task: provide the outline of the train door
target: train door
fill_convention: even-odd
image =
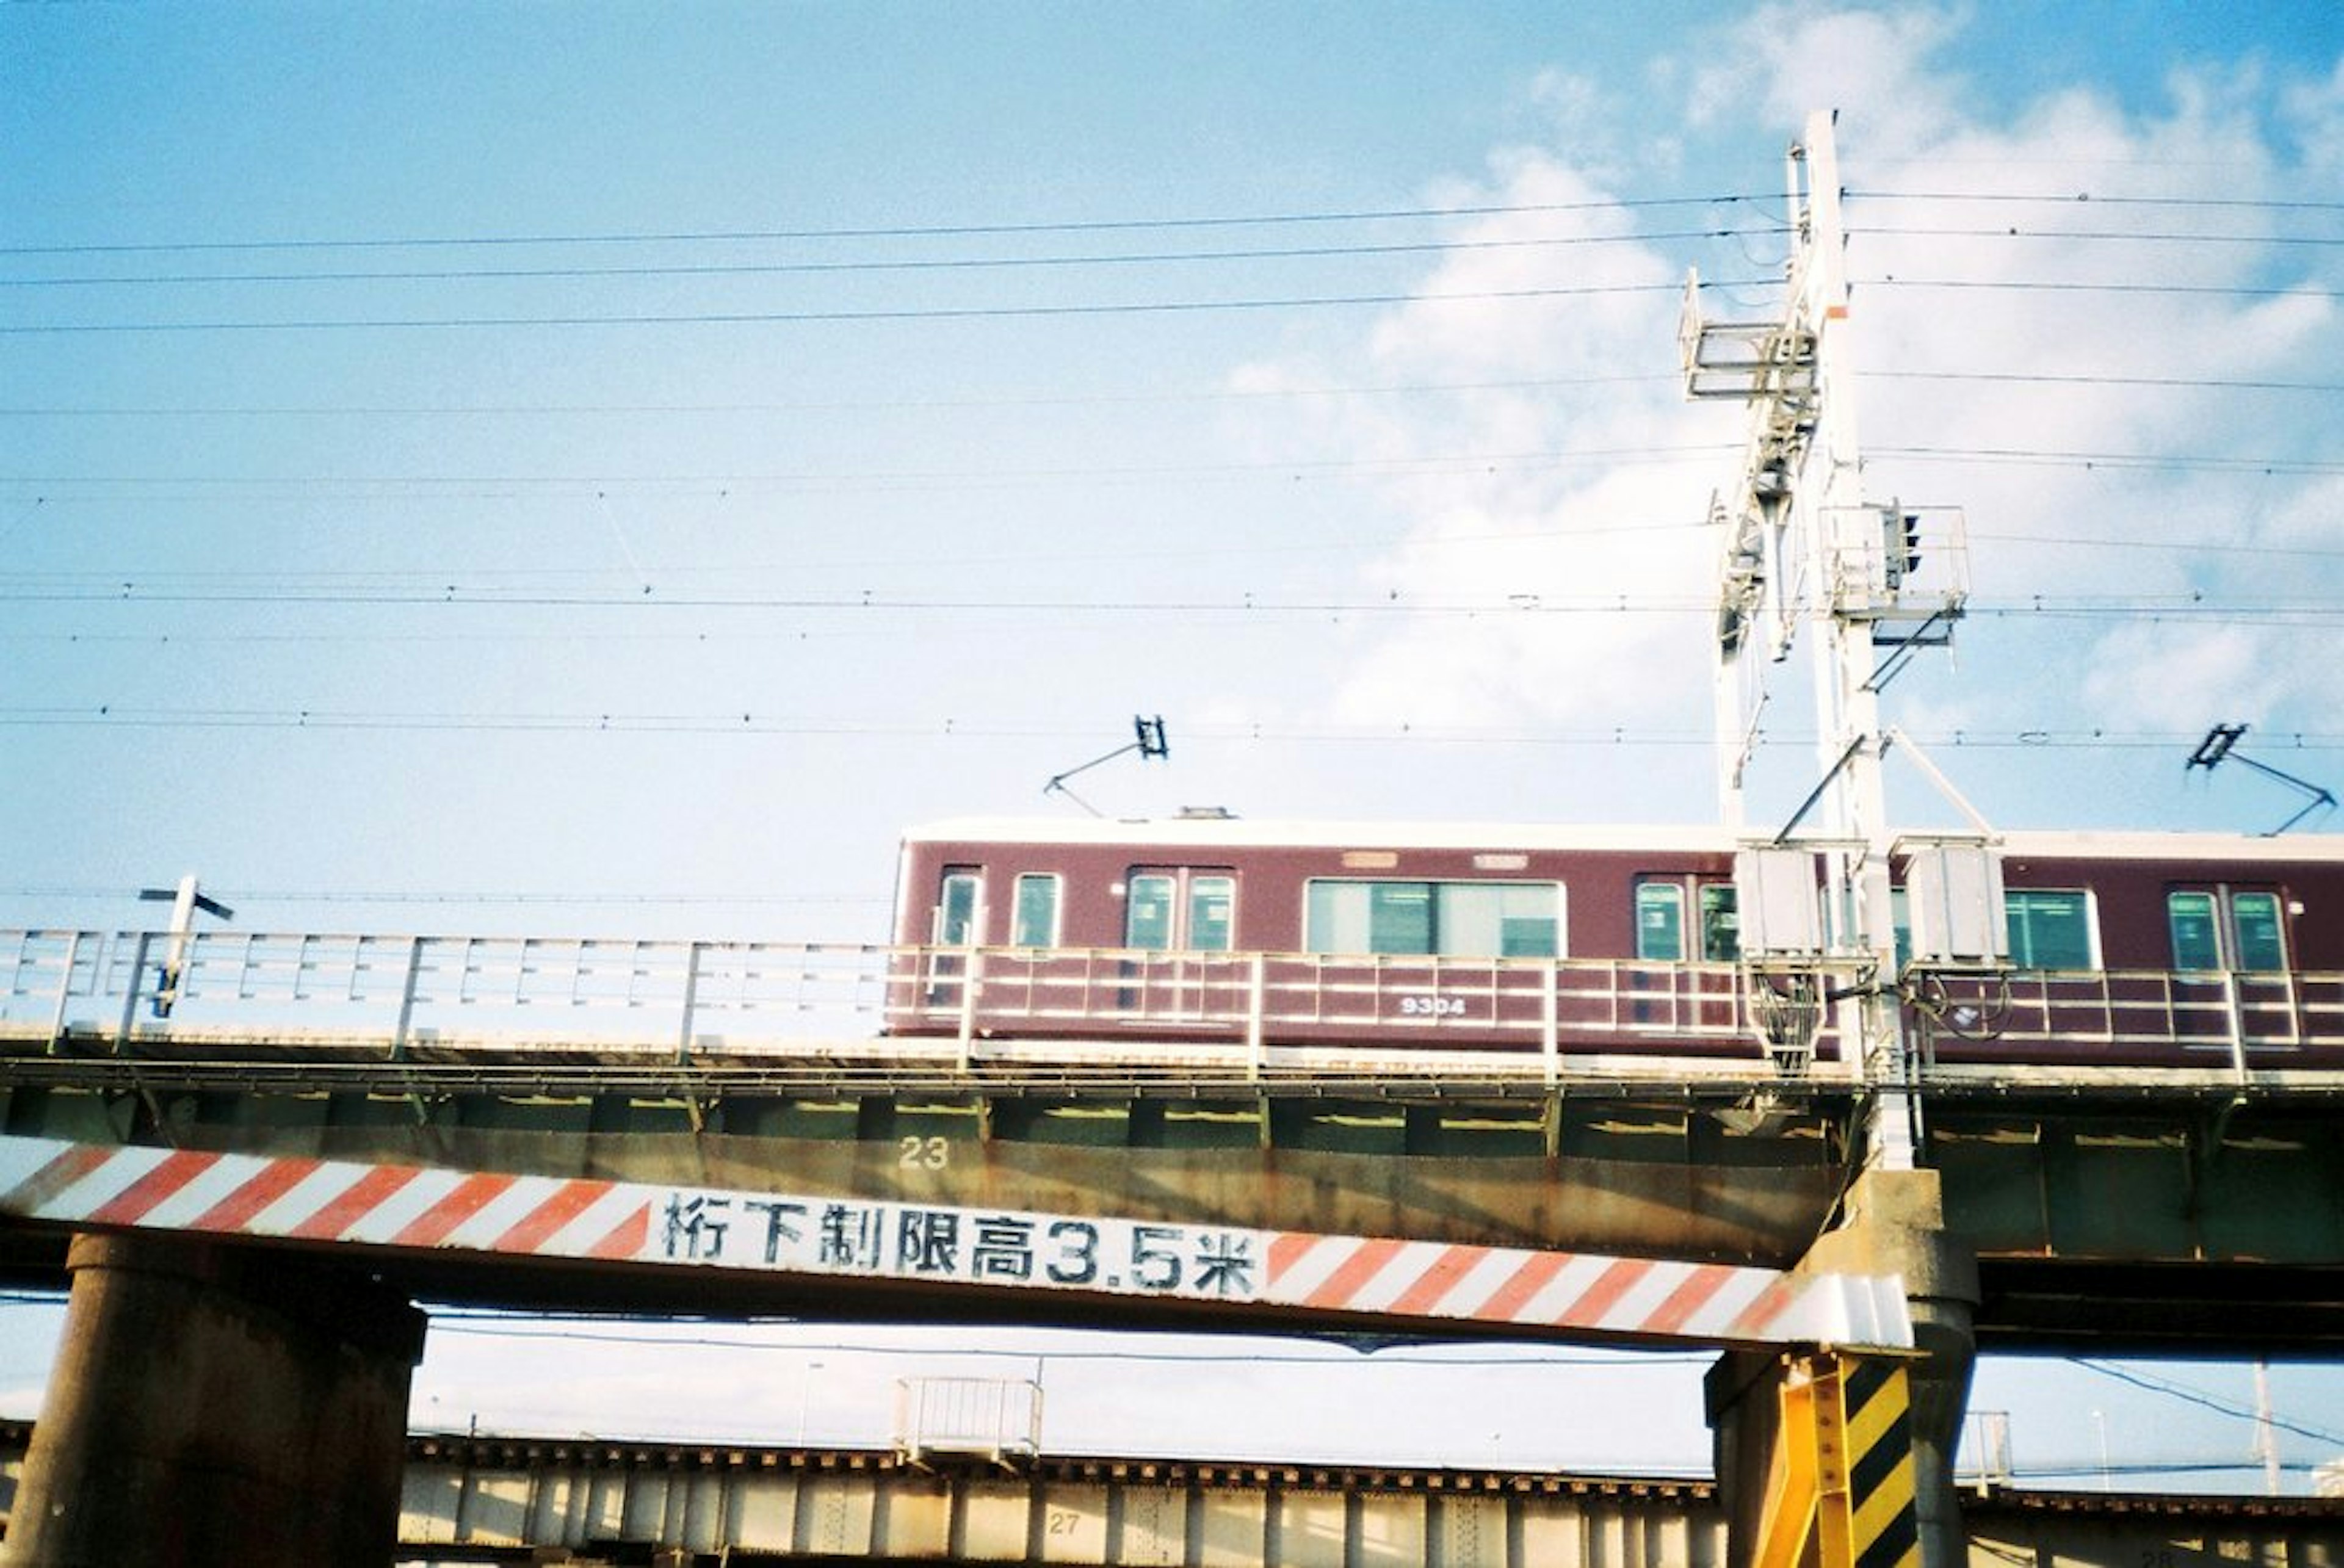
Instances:
[[[1141,867],[1133,869],[1127,881],[1126,946],[1139,952],[1229,952],[1234,941],[1235,873],[1223,868]]]
[[[1132,956],[1124,964],[1118,1007],[1147,1016],[1217,1014],[1229,998],[1222,994],[1231,988],[1230,966],[1213,957],[1233,951],[1237,877],[1229,867],[1134,866],[1127,875],[1124,946]]]
[[[977,946],[982,941],[985,907],[982,867],[947,866],[940,878],[936,901],[932,912],[926,1003],[932,1007],[954,1007],[959,1005],[967,960],[965,950]]]
[[[1697,876],[1649,875],[1637,878],[1634,888],[1634,964],[1628,970],[1631,1023],[1679,1028],[1733,1030],[1739,995],[1738,978],[1733,974],[1683,968],[1687,964],[1728,965],[1739,958],[1737,894],[1732,882]]]
[[[1636,958],[1642,962],[1680,962],[1730,963],[1739,958],[1737,894],[1732,882],[1706,878],[1642,877],[1636,884]],[[1695,923],[1692,932],[1687,932],[1688,889],[1692,892]]]
[[[2215,1035],[2241,1043],[2293,1044],[2299,1039],[2289,964],[2284,895],[2277,888],[2225,884],[2176,885],[2167,890],[2166,911],[2172,964],[2176,1034],[2187,1040]]]

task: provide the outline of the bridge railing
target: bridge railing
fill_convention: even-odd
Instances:
[[[211,931],[188,933],[0,930],[0,1030],[15,1038],[106,1045],[219,1042],[399,1054],[458,1044],[673,1050],[680,1055],[790,1045],[844,1050],[955,1048],[964,1059],[992,1039],[1075,1038],[1140,1057],[1178,1043],[1256,1061],[1275,1045],[1394,1045],[1531,1059],[1598,1049],[1763,1058],[1742,977],[1732,965],[1631,964],[1608,961],[962,948],[779,943]]]
[[[1410,1047],[1531,1060],[1652,1054],[1763,1063],[1772,980],[1727,964],[959,947],[498,936],[0,930],[0,1031],[17,1040],[113,1044],[232,1041],[397,1055],[450,1043],[713,1054],[753,1047],[975,1054],[998,1042],[1051,1038],[1128,1047],[1133,1060],[1179,1044],[1259,1063],[1276,1047]],[[2344,1067],[2344,974],[2176,974],[2123,971],[1908,976],[1908,999],[1925,1061],[2168,1061],[2176,1065]],[[1826,1017],[1814,1055],[1826,1064],[1839,1054]]]
[[[14,1031],[130,1039],[288,1037],[379,1044],[395,1051],[444,1038],[691,1048],[732,1037],[860,1039],[878,1033],[888,970],[887,949],[851,945],[315,934],[25,931],[0,932],[0,1024]]]
[[[1741,971],[1734,965],[1393,956],[1163,952],[1114,949],[921,949],[898,957],[887,1010],[891,1027],[909,1032],[938,1033],[1093,1030],[1127,1036],[1177,1035],[1247,1043],[1389,1038],[1518,1050],[1552,1050],[1600,1042],[1667,1041],[1674,1047],[1757,1052]]]
[[[2156,1061],[2176,1066],[2226,1064],[2240,1070],[2326,1054],[2328,1066],[2344,1065],[2334,1054],[2344,1046],[2344,975],[2320,972],[2023,971],[1924,978],[1915,990],[1924,1047],[1939,1060],[2041,1059],[2050,1051],[2078,1060]]]

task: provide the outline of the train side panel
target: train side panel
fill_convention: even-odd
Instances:
[[[1231,1038],[1261,1029],[1263,1041],[1538,1050],[1559,1033],[1581,1045],[1672,1054],[1757,1054],[1738,1017],[1731,967],[1637,960],[1641,884],[1675,887],[1676,919],[1700,905],[1699,889],[1731,882],[1730,852],[1265,844],[915,839],[907,843],[898,942],[985,947],[980,995],[931,986],[892,1020],[896,1031]],[[1320,920],[1409,922],[1411,900],[1474,906],[1456,918],[1500,934],[1430,951],[1359,951],[1374,944],[1312,939],[1313,899]],[[955,885],[966,918],[941,913]],[[1557,984],[1555,957],[1572,959]]]
[[[913,837],[906,845],[896,939],[929,950],[922,975],[890,993],[894,1031],[1104,1039],[1177,1039],[1763,1057],[1749,1000],[1772,982],[1746,977],[1706,939],[1713,914],[1732,922],[1733,851],[1722,838],[1580,845],[1467,838],[1451,827],[1432,844],[1389,833],[1352,841],[1306,824],[1290,842],[1261,824],[1250,837],[1104,824],[1093,834]],[[2017,835],[2000,864],[2011,962],[2005,967],[1914,965],[1901,976],[1909,1032],[1925,1064],[2344,1070],[2344,855],[2337,845],[2198,838],[2096,843],[2085,835]],[[1431,935],[1451,904],[1461,940]]]
[[[1930,1008],[1920,1021],[1934,1059],[1941,1062],[2270,1069],[2344,1067],[2344,864],[2327,855],[2297,855],[2275,844],[2232,856],[2015,853],[2004,858],[2003,874],[2014,949],[2008,975],[1937,986],[1954,1004]]]

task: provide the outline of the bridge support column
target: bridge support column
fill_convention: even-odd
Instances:
[[[1862,1175],[1847,1196],[1845,1222],[1816,1240],[1800,1270],[1903,1277],[1919,1354],[1905,1369],[1912,1505],[1922,1568],[1961,1568],[1968,1557],[1953,1472],[1975,1358],[1974,1313],[1980,1300],[1975,1254],[1965,1243],[1945,1229],[1938,1173],[1929,1170],[1873,1171]],[[1734,1568],[1757,1568],[1766,1551],[1773,1498],[1787,1475],[1813,1474],[1813,1466],[1785,1447],[1812,1438],[1818,1423],[1804,1411],[1824,1401],[1804,1391],[1814,1376],[1799,1359],[1738,1351],[1721,1359],[1708,1377],[1707,1401],[1719,1484],[1729,1519],[1730,1553]],[[1897,1557],[1876,1561],[1860,1554],[1855,1568],[1888,1568]],[[1828,1417],[1821,1423],[1824,1442],[1838,1442]]]
[[[72,1285],[64,1340],[28,1452],[1,1562],[12,1568],[240,1568],[255,1563],[382,1568],[396,1552],[409,1384],[422,1347],[424,1319],[410,1304],[359,1277],[284,1252],[162,1238],[78,1235],[68,1256]]]

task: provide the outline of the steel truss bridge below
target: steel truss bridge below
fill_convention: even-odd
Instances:
[[[1501,1568],[1557,1561],[1583,1568],[1721,1568],[1727,1562],[1725,1517],[1710,1480],[1559,1474],[1549,1472],[1040,1455],[1009,1465],[963,1457],[917,1463],[897,1452],[418,1431],[407,1439],[399,1563],[542,1563],[560,1552],[582,1563],[645,1561],[662,1549],[676,1562],[975,1560],[1066,1563],[1083,1568],[1207,1562],[1375,1568]],[[2054,1562],[2097,1568],[2236,1562],[2285,1568],[2320,1568],[2344,1553],[2344,1499],[2151,1495],[2016,1489],[1972,1477],[1964,1513],[1973,1563]],[[5,1519],[30,1423],[0,1421],[0,1519]]]

